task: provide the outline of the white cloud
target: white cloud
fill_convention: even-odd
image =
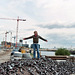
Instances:
[[[37,27],[37,29],[42,35],[44,32],[45,36],[47,34],[53,34],[66,35],[75,35],[75,31],[74,33],[75,29],[75,28],[57,28],[59,29],[55,28],[53,29],[43,28]]]
[[[63,22],[61,23],[65,22],[63,23],[69,23],[67,24],[74,22],[75,22],[74,18],[75,18],[74,14],[75,12],[74,8],[75,10],[75,3],[74,5],[75,1],[74,0],[70,0],[66,1],[62,0],[43,0],[45,1],[39,0],[41,1],[37,0],[35,1],[36,3],[37,9],[39,7],[41,10],[39,14],[37,11],[38,16],[43,16],[41,17],[45,20],[41,22],[51,22],[49,23],[54,22]]]

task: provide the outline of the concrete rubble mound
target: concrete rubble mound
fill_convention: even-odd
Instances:
[[[66,61],[62,61],[58,62],[55,60],[49,59],[51,58],[46,58],[42,56],[40,59],[22,59],[10,61],[2,63],[0,63],[0,75],[69,75],[74,74],[75,75],[75,62]]]

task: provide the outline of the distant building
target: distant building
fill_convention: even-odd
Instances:
[[[29,44],[22,44],[23,47],[29,48]]]
[[[11,42],[8,42],[2,41],[1,44],[2,45],[6,48],[10,48],[11,46]]]
[[[4,45],[4,47],[6,42],[6,46],[10,45],[9,47],[13,46],[14,48],[16,44],[16,43],[14,43],[2,41],[1,44],[2,45]],[[21,39],[19,44],[18,42],[17,45],[19,47],[23,46],[24,47],[29,48],[29,44],[26,43],[24,44],[21,43],[22,42]]]
[[[7,42],[3,41],[2,40],[1,45],[5,45],[6,42],[6,45],[11,45],[11,42]]]
[[[29,48],[29,44],[25,44],[17,43],[18,48],[19,47],[23,46],[24,47]],[[15,46],[17,44],[13,43],[12,42],[12,46]]]
[[[5,45],[5,41],[3,41],[2,40],[1,45]]]

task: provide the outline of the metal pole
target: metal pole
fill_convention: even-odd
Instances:
[[[7,33],[8,33],[10,32],[6,32],[5,35],[5,48],[7,44],[6,43],[7,37]]]
[[[14,48],[15,46],[15,41],[16,37],[14,35]]]
[[[11,34],[10,41],[12,47],[12,31]]]
[[[11,38],[15,39],[14,40],[14,48],[15,46],[15,41],[16,37],[15,36]]]
[[[3,50],[4,48],[4,44],[5,46],[4,41],[4,36],[3,39]]]
[[[18,30],[19,20],[19,16],[17,20],[17,24],[16,35],[16,46],[14,47],[17,47],[17,43],[18,37]]]
[[[7,33],[5,33],[5,46],[6,48],[6,43],[7,37]]]

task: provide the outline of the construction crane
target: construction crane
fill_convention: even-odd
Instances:
[[[6,43],[7,38],[7,34],[10,33],[11,33],[10,41],[10,45],[12,45],[11,41],[12,43],[12,32],[10,31],[7,32],[7,30],[5,33],[1,33],[0,35],[3,34],[5,34],[5,43],[2,45],[5,45],[6,48],[7,42]],[[3,41],[4,43],[4,39],[3,37]]]
[[[26,19],[19,19],[19,15],[17,19],[5,18],[0,18],[0,19],[9,20],[16,20],[17,22],[16,34],[16,43],[15,47],[17,47],[17,43],[18,35],[18,29],[19,21],[26,21]]]
[[[5,35],[5,48],[6,46],[7,34],[10,32],[6,32]]]

